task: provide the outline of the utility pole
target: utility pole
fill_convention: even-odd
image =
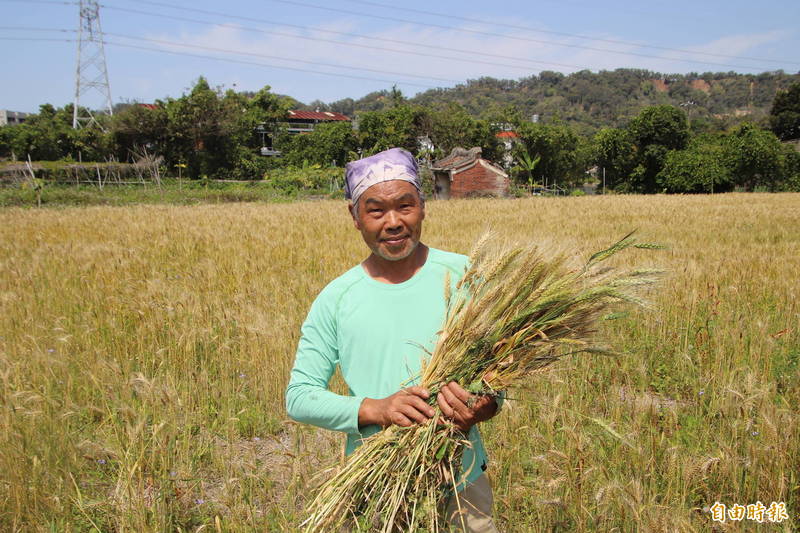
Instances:
[[[693,106],[697,105],[697,103],[692,100],[687,100],[687,101],[679,104],[679,106],[685,108],[687,115],[687,124],[690,129],[691,127],[691,111]]]
[[[602,170],[603,172],[603,195],[607,194],[606,193],[606,170],[603,166]]]
[[[73,117],[73,128],[78,129],[91,123],[98,124],[88,107],[85,112],[80,112],[80,97],[93,88],[100,93],[104,100],[104,105],[109,115],[113,114],[103,38],[99,15],[99,3],[95,0],[79,0],[79,17],[77,60]]]

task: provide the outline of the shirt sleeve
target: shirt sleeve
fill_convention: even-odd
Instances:
[[[328,384],[339,362],[336,338],[336,303],[325,290],[314,302],[302,327],[294,365],[291,372],[285,399],[287,413],[292,419],[327,429],[349,433],[359,433],[358,420],[358,411],[364,398],[340,395],[328,390]]]

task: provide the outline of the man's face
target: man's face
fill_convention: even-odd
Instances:
[[[355,227],[360,231],[365,242],[372,252],[384,259],[391,261],[397,261],[408,257],[416,248],[419,243],[423,221],[425,217],[424,204],[416,188],[411,183],[401,180],[392,180],[372,185],[359,197],[357,214],[353,214]]]

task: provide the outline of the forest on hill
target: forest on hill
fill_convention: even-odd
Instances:
[[[203,181],[218,179],[263,181],[283,193],[337,188],[344,163],[392,147],[407,148],[426,166],[458,147],[480,147],[485,158],[503,165],[518,188],[529,191],[556,183],[566,191],[579,191],[587,180],[619,193],[689,193],[770,190],[800,190],[800,153],[790,141],[800,140],[800,75],[769,73],[756,76],[733,74],[665,76],[647,71],[619,70],[613,72],[562,74],[544,72],[516,82],[485,78],[452,88],[425,92],[408,99],[395,88],[354,101],[312,102],[308,107],[341,112],[353,119],[319,123],[298,134],[286,122],[299,104],[295,99],[274,93],[268,85],[254,93],[224,91],[201,76],[188,93],[151,103],[118,108],[113,116],[97,114],[93,126],[72,129],[73,105],[58,108],[46,103],[23,124],[0,127],[0,159],[16,173],[15,161],[62,161],[64,165],[51,165],[46,177],[72,172],[74,162],[100,162],[126,164],[148,158],[161,163],[164,172]]]
[[[520,119],[530,120],[534,116],[545,122],[556,120],[566,122],[580,134],[590,135],[604,127],[622,127],[646,107],[657,105],[670,105],[682,108],[686,111],[694,131],[720,131],[745,121],[757,123],[766,120],[777,92],[800,81],[800,74],[787,74],[782,71],[748,74],[714,72],[681,74],[666,74],[638,69],[617,69],[613,71],[582,71],[566,75],[558,72],[547,71],[517,80],[499,79],[484,77],[449,88],[431,89],[408,99],[409,103],[440,109],[452,103],[460,104],[473,117],[494,122],[513,122]],[[356,100],[348,98],[330,103],[317,101],[306,104],[302,108],[335,111],[351,116],[364,111],[379,111],[394,105],[396,99],[389,90],[370,93]]]

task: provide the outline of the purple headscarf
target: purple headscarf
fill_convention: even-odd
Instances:
[[[421,188],[417,163],[411,153],[401,148],[393,148],[368,157],[348,163],[345,170],[345,198],[350,199],[356,205],[359,198],[368,188],[377,183],[393,180],[401,180],[411,182],[419,192]]]

